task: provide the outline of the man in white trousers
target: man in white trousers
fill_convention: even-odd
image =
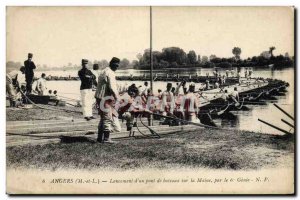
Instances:
[[[92,90],[92,87],[95,82],[96,77],[95,76],[89,69],[87,69],[88,60],[86,59],[82,59],[82,69],[78,71],[78,75],[81,81],[80,91],[81,95],[82,107],[82,111],[85,119],[88,121],[92,119],[96,119],[93,117],[92,108],[94,98]]]

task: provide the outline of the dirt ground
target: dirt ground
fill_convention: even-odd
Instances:
[[[70,117],[77,118],[83,118],[82,114],[81,109],[80,107],[73,107],[69,106],[65,107],[52,106],[48,105],[37,105],[40,107],[32,106],[29,108],[6,108],[6,120],[9,121],[19,121],[40,120],[48,120],[46,119],[52,120],[66,118]],[[94,110],[94,114],[96,115],[96,110]],[[46,108],[44,109],[41,108]]]

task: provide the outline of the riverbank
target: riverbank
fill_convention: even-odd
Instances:
[[[17,108],[6,108],[6,121],[20,121],[41,120],[56,120],[68,118],[83,118],[80,107],[70,107],[72,106],[65,107],[61,107],[46,105],[37,105],[42,107],[46,109],[42,109],[38,107],[29,105],[28,109],[27,107],[21,108],[23,107]],[[93,111],[96,116],[95,112],[97,111]]]
[[[199,129],[195,131],[182,131],[176,134],[166,135],[159,139],[137,139],[117,140],[117,144],[101,144],[87,140],[70,143],[63,143],[39,145],[34,146],[30,145],[10,147],[6,147],[7,157],[7,168],[31,168],[48,169],[52,170],[69,168],[74,169],[97,169],[102,168],[111,169],[111,168],[124,170],[131,169],[141,169],[146,167],[156,169],[170,169],[174,167],[193,168],[225,169],[238,170],[259,169],[269,167],[292,167],[294,163],[294,141],[293,137],[286,137],[277,135],[263,134],[248,131],[230,130],[226,130],[218,131],[210,129]],[[66,118],[82,118],[81,113],[46,110],[36,108],[30,109],[12,109],[7,111],[7,121],[18,120],[22,121],[27,120],[51,119]],[[73,108],[74,111],[79,111],[80,108]]]
[[[114,144],[102,144],[90,142],[63,143],[32,146],[29,145],[25,146],[7,147],[7,168],[32,168],[56,170],[57,169],[97,169],[101,168],[108,169],[112,168],[121,170],[146,168],[171,169],[175,167],[192,168],[197,168],[201,167],[215,169],[245,170],[278,167],[292,167],[294,163],[294,139],[280,136],[259,134],[245,131],[218,131],[206,129],[190,132],[188,131],[173,135],[165,136],[160,139],[138,139],[120,140]]]

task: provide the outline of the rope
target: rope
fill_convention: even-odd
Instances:
[[[140,119],[141,123],[148,129],[149,129],[149,130],[153,136],[154,135],[156,135],[159,139],[160,137],[160,135],[155,131],[148,126],[142,122],[142,118],[141,117],[143,115],[140,115]]]
[[[136,119],[136,127],[139,133],[143,136],[149,138],[153,138],[151,136],[143,134],[141,130],[139,129],[137,121],[137,118],[141,116],[141,115],[140,113]]]

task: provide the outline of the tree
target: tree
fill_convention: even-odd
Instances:
[[[208,62],[208,57],[206,56],[202,56],[202,63],[204,63],[204,64]]]
[[[127,59],[125,58],[120,61],[120,66],[119,64],[120,69],[125,69],[129,67],[130,61]]]
[[[240,59],[240,55],[242,51],[241,52],[241,48],[237,47],[234,47],[232,50],[232,52],[235,56],[236,60],[239,60]]]
[[[142,57],[142,54],[140,53],[139,52],[136,56],[139,61]]]
[[[201,63],[201,56],[199,54],[198,57],[197,62],[200,63]]]
[[[287,58],[291,58],[290,57],[288,53],[287,51],[285,54],[286,59]]]
[[[109,64],[107,60],[104,59],[100,61],[99,64],[101,68],[105,68],[105,67],[109,66]]]
[[[159,66],[165,68],[169,67],[169,63],[167,61],[161,60],[159,64]]]
[[[269,48],[269,51],[271,55],[271,57],[275,57],[273,56],[273,52],[276,48],[273,46]]]
[[[222,59],[217,57],[210,59],[211,62],[216,63],[221,63],[222,61]],[[224,63],[226,60],[223,60]]]
[[[138,69],[139,63],[139,61],[137,60],[133,60],[131,64],[132,65],[134,69]]]
[[[209,59],[210,61],[218,57],[215,55],[210,55]]]
[[[161,58],[169,63],[171,63],[175,62],[180,65],[187,62],[187,56],[183,49],[182,49],[178,47],[170,47],[162,49],[162,53]]]
[[[190,51],[189,52],[187,55],[188,60],[190,64],[196,64],[197,60],[197,56],[195,52],[195,51],[192,50]]]

